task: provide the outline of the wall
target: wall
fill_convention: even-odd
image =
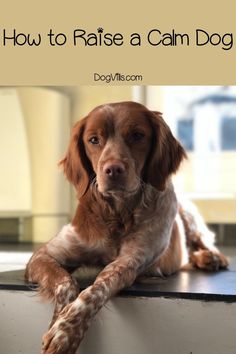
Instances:
[[[60,93],[43,88],[35,87],[26,87],[17,89],[24,117],[30,158],[32,207],[30,215],[32,224],[28,232],[24,232],[24,241],[43,242],[54,236],[63,225],[68,222],[69,218],[70,210],[69,187],[65,181],[63,174],[58,167],[58,162],[62,157],[68,142],[68,138],[70,129],[70,107],[68,97]],[[20,155],[18,157],[20,162]]]
[[[1,217],[8,216],[14,217],[15,216],[29,215],[32,206],[31,189],[31,179],[30,162],[28,144],[25,127],[25,123],[20,100],[17,93],[17,90],[13,88],[0,88],[0,159],[1,163],[0,186],[0,213]]]
[[[212,302],[204,302],[192,300],[169,299],[165,298],[116,297],[107,304],[96,317],[79,349],[78,354],[163,354],[235,354],[235,327],[236,303]],[[34,292],[1,291],[0,293],[1,315],[0,344],[0,353],[15,354],[19,353],[30,354],[36,354],[40,353],[41,338],[47,327],[52,314],[52,305],[40,303]]]

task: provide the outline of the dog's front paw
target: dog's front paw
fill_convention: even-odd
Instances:
[[[43,336],[43,341],[42,354],[74,354],[76,350],[72,350],[73,343],[71,341],[69,333],[70,333],[68,326],[62,321],[57,320],[59,321],[56,321],[52,328]]]
[[[70,304],[68,304],[61,313],[56,321],[47,333],[43,337],[42,354],[75,354],[78,347],[83,337],[84,332],[83,327],[81,321],[82,319],[79,313],[75,312]]]

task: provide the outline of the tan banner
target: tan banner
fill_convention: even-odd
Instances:
[[[236,80],[235,62],[236,58],[235,40],[236,36],[235,1],[226,1],[222,3],[214,1],[152,1],[142,2],[122,0],[115,2],[108,1],[88,2],[72,0],[68,1],[17,1],[13,3],[1,0],[0,23],[0,85],[74,85],[78,84],[97,85],[137,85],[156,84],[160,85],[179,84],[235,84]]]

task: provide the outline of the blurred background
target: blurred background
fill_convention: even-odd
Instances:
[[[128,100],[132,100],[145,104],[148,108],[161,111],[175,136],[181,141],[188,153],[189,158],[183,164],[179,173],[174,178],[176,189],[194,201],[211,227],[217,232],[218,243],[228,245],[236,245],[236,86],[170,86],[166,87],[158,86],[67,86],[53,87],[0,87],[0,157],[1,163],[0,186],[0,249],[9,244],[13,245],[38,244],[48,240],[57,233],[64,224],[70,221],[77,203],[74,190],[69,186],[57,164],[66,152],[71,128],[76,121],[84,116],[98,104]]]

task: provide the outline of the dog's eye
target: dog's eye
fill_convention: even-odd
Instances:
[[[145,133],[139,132],[134,132],[133,134],[132,132],[131,139],[136,142],[137,142],[143,139],[145,135],[143,134]]]
[[[99,144],[99,140],[97,136],[94,136],[90,138],[89,141],[91,144],[95,145]]]

